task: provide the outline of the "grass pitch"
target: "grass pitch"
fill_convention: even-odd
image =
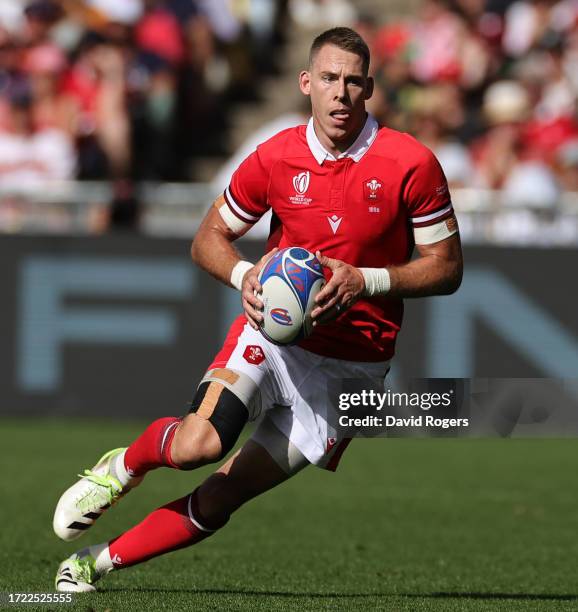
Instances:
[[[578,444],[575,440],[354,440],[335,475],[311,467],[275,490],[241,508],[226,528],[202,544],[108,576],[97,594],[76,596],[74,605],[49,607],[55,610],[269,610],[390,610],[395,611],[578,610],[578,519],[576,471]],[[52,511],[61,492],[75,480],[75,474],[92,465],[105,450],[127,444],[142,430],[144,423],[29,421],[2,421],[2,517],[0,557],[0,591],[51,592],[57,563],[85,544],[106,541],[138,521],[151,510],[192,490],[209,470],[188,473],[160,470],[147,476],[147,482],[105,515],[81,540],[68,545],[56,539],[51,530]]]

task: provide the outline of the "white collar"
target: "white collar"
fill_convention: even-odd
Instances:
[[[313,117],[310,118],[306,130],[306,136],[308,145],[312,153],[319,165],[322,165],[325,160],[334,161],[341,158],[350,157],[357,163],[368,150],[375,139],[379,128],[376,120],[368,113],[366,121],[364,126],[354,143],[344,152],[340,154],[337,158],[326,150],[318,139],[313,126]]]

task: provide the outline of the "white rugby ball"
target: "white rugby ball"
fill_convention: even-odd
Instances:
[[[310,335],[313,329],[310,315],[315,306],[315,298],[325,283],[322,266],[313,253],[301,247],[289,247],[278,251],[267,262],[259,274],[259,280],[263,290],[259,297],[264,304],[263,315],[264,319],[260,327],[261,334],[273,343],[282,345],[293,344]]]

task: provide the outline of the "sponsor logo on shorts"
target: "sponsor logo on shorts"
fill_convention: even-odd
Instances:
[[[270,315],[273,320],[277,323],[281,325],[288,326],[292,324],[292,319],[289,313],[286,309],[280,308],[275,308],[270,311]]]
[[[265,360],[265,356],[263,351],[261,347],[257,345],[248,345],[245,349],[243,354],[243,358],[249,363],[255,365],[259,365]]]

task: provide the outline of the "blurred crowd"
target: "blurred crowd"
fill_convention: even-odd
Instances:
[[[265,0],[235,1],[219,0],[0,0],[0,188],[40,185],[47,179],[113,179],[124,199],[128,183],[140,180],[189,180],[194,173],[194,161],[202,156],[223,155],[227,150],[227,109],[232,102],[258,98],[255,75],[275,73],[276,50],[283,40],[280,25],[284,3]]]
[[[358,16],[357,28],[371,44],[376,91],[370,106],[382,124],[411,133],[435,151],[452,186],[502,190],[504,204],[546,208],[555,206],[562,190],[578,191],[578,0],[422,0],[416,13],[407,18],[389,20],[383,26],[370,17]]]
[[[382,124],[411,133],[435,151],[452,186],[502,190],[504,204],[553,210],[563,191],[578,191],[578,0],[418,0],[410,11],[401,1],[362,3],[376,12],[364,15],[353,0],[0,0],[0,190],[41,185],[47,180],[74,179],[112,180],[119,224],[128,209],[128,224],[134,223],[135,184],[142,180],[187,181],[195,178],[195,163],[212,156],[223,159],[231,154],[227,135],[234,102],[258,102],[267,80],[259,77],[287,72],[282,47],[289,27],[305,28],[313,34],[333,25],[352,25],[370,43],[376,90],[369,107]],[[294,113],[287,120],[293,124],[306,119]]]

